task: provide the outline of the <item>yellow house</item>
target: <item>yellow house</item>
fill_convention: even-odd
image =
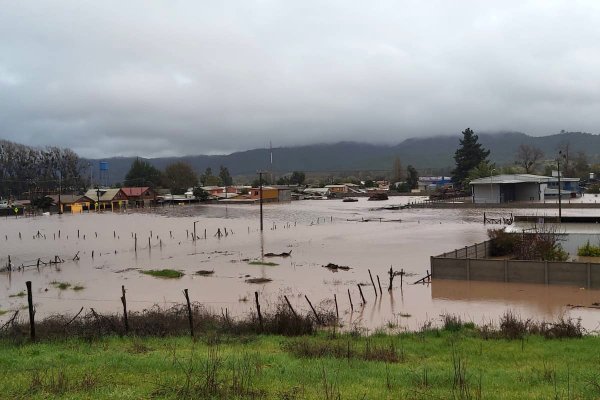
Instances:
[[[262,192],[263,202],[277,202],[279,199],[279,189],[271,187],[263,187]],[[256,200],[260,199],[260,188],[251,188],[249,194],[251,199]]]

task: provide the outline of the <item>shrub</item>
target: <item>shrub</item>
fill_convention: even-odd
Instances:
[[[499,229],[488,229],[488,236],[490,240],[490,256],[503,256],[510,255],[514,253],[519,242],[519,236],[513,233],[506,232],[504,228]]]
[[[578,248],[578,256],[599,257],[600,257],[600,246],[595,246],[590,244],[589,239],[585,245]]]

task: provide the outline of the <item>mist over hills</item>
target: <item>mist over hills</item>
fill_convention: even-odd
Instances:
[[[279,175],[296,170],[308,172],[381,171],[390,170],[395,157],[399,157],[404,167],[411,164],[423,172],[437,173],[451,170],[454,164],[453,156],[462,136],[458,134],[451,136],[441,136],[407,139],[396,145],[372,144],[356,142],[343,142],[292,147],[273,148],[273,165],[271,169],[269,149],[256,149],[238,152],[226,155],[197,155],[178,157],[148,158],[146,160],[159,169],[164,169],[168,164],[178,161],[187,162],[200,174],[209,166],[216,174],[221,165],[227,167],[232,175],[253,175],[259,170],[272,170]],[[538,147],[544,152],[546,160],[554,158],[560,146],[568,143],[572,154],[583,151],[588,155],[590,162],[598,162],[600,158],[600,135],[578,132],[565,132],[548,136],[536,137],[518,132],[504,132],[495,134],[479,133],[479,139],[484,147],[491,150],[490,159],[499,165],[511,164],[514,160],[518,147],[523,143]],[[116,157],[101,159],[109,162],[109,183],[122,182],[131,164],[135,157]],[[95,176],[97,172],[99,159],[89,159]]]

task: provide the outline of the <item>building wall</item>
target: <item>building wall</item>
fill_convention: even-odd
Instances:
[[[262,192],[263,200],[277,201],[278,199],[279,193],[278,189],[272,188],[263,188]],[[252,188],[250,192],[250,195],[252,199],[259,199],[260,197],[260,190],[257,188]]]
[[[278,192],[278,201],[281,202],[290,202],[291,200],[291,190],[285,189],[279,189]]]
[[[500,195],[500,189],[498,184],[492,184],[490,185],[486,184],[481,185],[472,185],[474,198],[474,203],[499,203]]]
[[[515,201],[536,201],[540,200],[540,184],[533,182],[528,182],[526,183],[519,183],[514,185],[515,189]]]

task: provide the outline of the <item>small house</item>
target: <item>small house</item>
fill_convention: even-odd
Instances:
[[[116,188],[115,189],[109,188],[110,189],[103,188],[96,189],[89,189],[85,194],[85,196],[93,200],[95,205],[95,209],[104,210],[110,208],[113,212],[115,208],[119,209],[127,207],[128,198],[121,188]]]
[[[130,205],[137,207],[144,207],[152,205],[156,203],[157,198],[157,194],[152,188],[148,187],[123,187],[121,189],[125,195],[126,195]]]

